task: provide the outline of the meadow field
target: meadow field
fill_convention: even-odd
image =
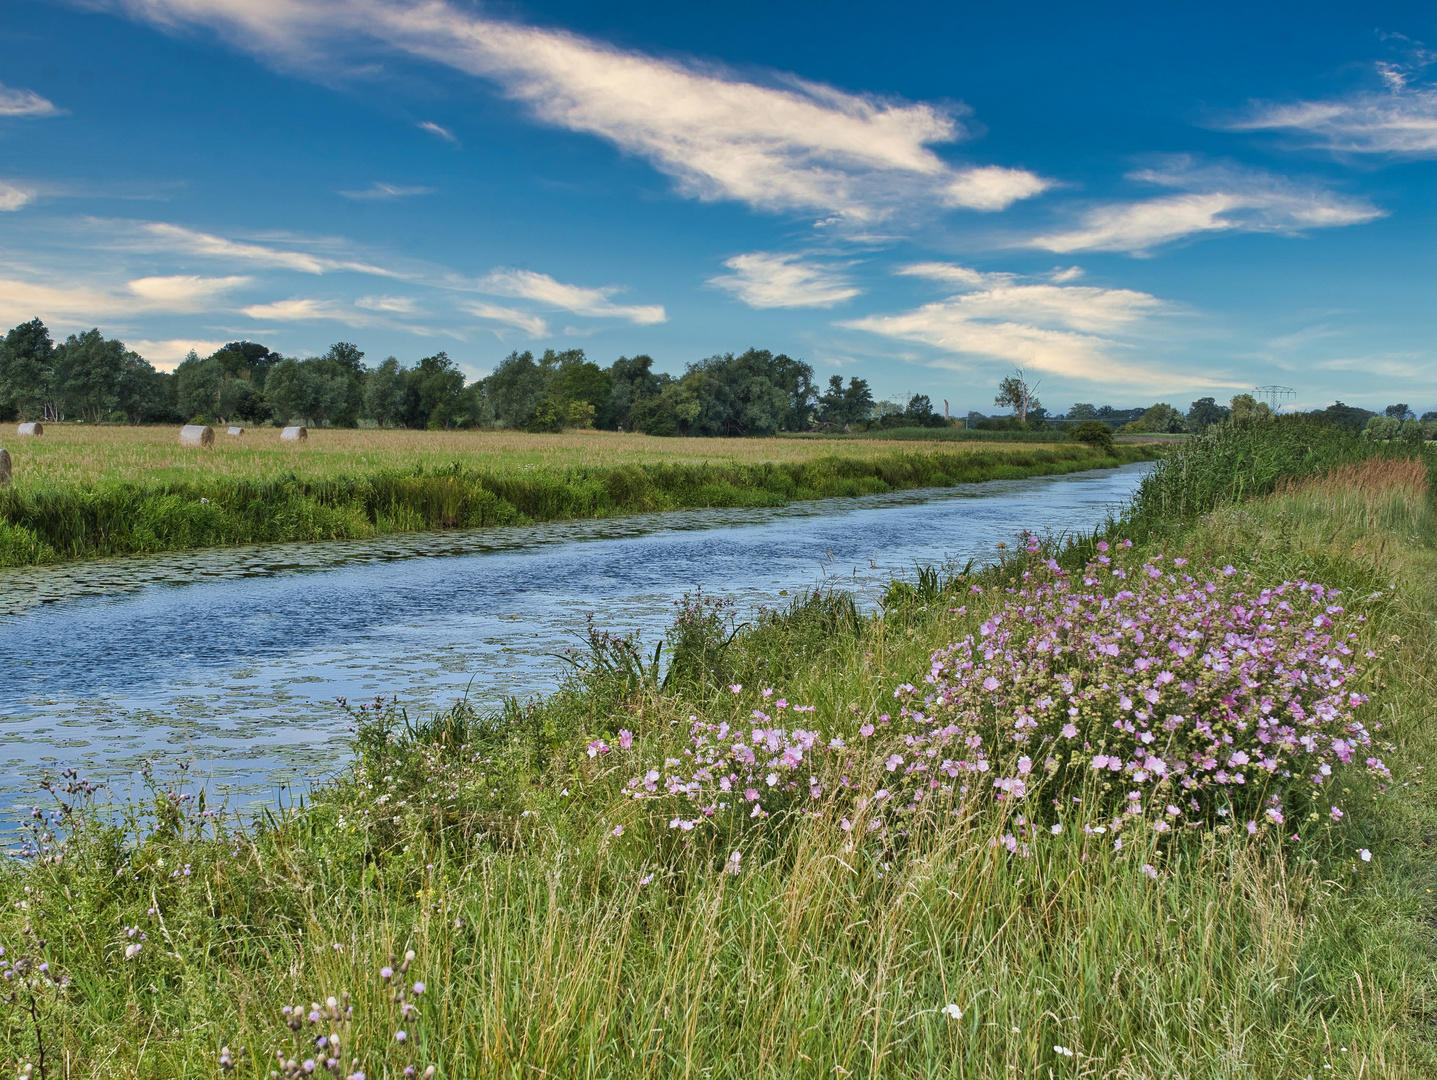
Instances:
[[[999,566],[931,568],[891,585],[880,610],[864,614],[844,592],[817,593],[753,614],[691,596],[662,643],[622,639],[595,628],[568,681],[550,696],[482,714],[462,703],[435,717],[411,717],[391,701],[355,707],[355,763],[330,785],[250,823],[204,803],[179,777],[154,777],[152,802],[106,811],[81,777],[58,775],[24,830],[25,852],[0,866],[6,1001],[0,1053],[11,1068],[54,1077],[808,1077],[1421,1078],[1437,1073],[1433,837],[1437,807],[1424,779],[1437,745],[1430,658],[1437,645],[1437,516],[1423,449],[1313,441],[1311,429],[1280,426],[1195,442],[1159,464],[1124,516],[1073,543],[1020,537]]]
[[[806,462],[834,451],[814,440],[787,438],[663,438],[595,430],[571,430],[554,435],[502,431],[424,431],[401,429],[311,429],[304,443],[281,443],[276,427],[247,428],[241,437],[228,437],[217,427],[214,447],[201,450],[180,448],[176,426],[48,425],[42,438],[0,438],[15,459],[15,482],[23,487],[108,483],[206,482],[220,479],[261,482],[292,475],[308,479],[330,479],[379,473],[445,469],[454,465],[497,472],[530,469],[553,471],[638,465],[747,465]],[[940,447],[921,440],[911,448],[914,452],[977,452],[992,442],[1017,453],[1046,447],[1042,442],[971,438],[959,447]],[[843,437],[843,456],[869,461],[895,452],[891,439]]]
[[[1152,459],[1160,450],[1150,445],[1120,446],[1111,454],[1076,443],[902,444],[871,440],[830,444],[779,439],[684,439],[587,431],[550,435],[480,432],[315,430],[304,443],[282,443],[275,428],[253,429],[234,439],[219,434],[213,448],[181,449],[175,429],[57,425],[38,438],[14,441],[14,482],[0,490],[0,567],[78,558],[289,540],[323,540],[435,529],[517,524],[692,507],[782,505],[788,501],[1064,473]]]

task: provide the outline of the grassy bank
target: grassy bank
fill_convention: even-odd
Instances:
[[[75,455],[45,443],[52,465],[25,472],[17,461],[17,483],[0,491],[0,567],[88,557],[279,541],[351,538],[433,529],[485,527],[694,507],[777,506],[792,501],[1071,472],[1151,459],[1151,447],[1121,447],[1113,457],[1080,445],[907,451],[842,455],[784,452],[790,460],[767,460],[741,440],[721,441],[743,459],[684,461],[690,440],[633,439],[644,455],[592,433],[586,442],[606,451],[592,456],[613,464],[582,463],[585,456],[525,435],[506,439],[507,454],[474,452],[496,436],[469,435],[469,453],[441,464],[422,433],[372,433],[376,437],[394,435],[404,444],[375,458],[335,451],[318,461],[307,448],[298,451],[274,441],[274,446],[227,451],[231,460],[202,450],[179,456],[194,468],[181,476],[150,479],[136,462],[158,452],[151,442],[138,442],[108,470],[75,462],[104,444],[76,444]],[[655,445],[676,448],[671,460],[652,460],[643,456]],[[526,461],[531,445],[559,457],[546,462]],[[335,433],[345,440],[362,439],[371,433]],[[391,461],[388,467],[362,471],[371,461]],[[295,470],[276,473],[276,462],[294,464]],[[762,449],[789,445],[771,440]],[[314,437],[324,447],[327,432]]]
[[[1058,443],[1070,441],[1066,432],[1059,430],[1037,431],[991,431],[976,429],[945,428],[898,428],[851,433],[838,432],[806,433],[785,433],[781,438],[790,441],[802,442],[811,441],[872,442],[940,443],[945,442],[971,443]]]
[[[558,693],[487,717],[462,707],[420,723],[389,707],[358,710],[355,766],[303,805],[246,827],[161,783],[153,804],[116,819],[91,810],[79,779],[63,781],[30,832],[30,857],[3,866],[0,938],[15,972],[0,1051],[13,1067],[44,1050],[49,1076],[219,1076],[223,1046],[237,1076],[268,1076],[276,1053],[323,1071],[337,1033],[336,1075],[397,1076],[435,1064],[439,1077],[736,1077],[1429,1077],[1436,1068],[1430,838],[1437,813],[1423,781],[1434,749],[1430,656],[1437,645],[1437,521],[1423,460],[1393,456],[1273,480],[1270,495],[1220,505],[1129,550],[1113,543],[1088,562],[1038,545],[976,576],[934,571],[890,588],[882,611],[864,616],[843,593],[810,596],[737,627],[725,606],[692,597],[660,649],[597,632]],[[1170,764],[1135,770],[1147,731]],[[1295,732],[1273,723],[1300,700],[1307,718]]]

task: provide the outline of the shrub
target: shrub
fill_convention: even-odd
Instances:
[[[1114,445],[1111,429],[1104,423],[1094,420],[1089,420],[1078,424],[1069,430],[1069,436],[1072,440],[1080,442],[1109,454],[1113,453]]]

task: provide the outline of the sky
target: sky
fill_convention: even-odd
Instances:
[[[991,411],[998,379],[1022,367],[1054,412],[1075,402],[1178,405],[1277,384],[1295,389],[1289,407],[1437,405],[1437,11],[1430,4],[874,3],[473,3],[462,0],[5,0],[0,15],[0,324],[41,317],[58,337],[97,326],[164,368],[233,340],[256,340],[287,355],[317,355],[338,339],[408,363],[443,349],[474,379],[512,351],[581,348],[599,364],[646,352],[671,373],[705,357],[758,346],[808,361],[819,374],[866,378],[879,399],[924,393],[953,412]]]

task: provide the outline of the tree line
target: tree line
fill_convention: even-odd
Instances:
[[[392,355],[371,367],[355,344],[338,341],[323,356],[294,359],[249,341],[229,343],[203,359],[193,352],[170,373],[158,371],[138,353],[94,329],[56,344],[39,318],[13,328],[0,343],[0,418],[141,423],[302,423],[322,427],[376,426],[439,429],[497,427],[542,432],[585,427],[639,431],[657,435],[745,436],[826,428],[936,426],[948,423],[922,394],[901,405],[875,401],[866,379],[833,376],[821,387],[810,364],[761,349],[712,356],[688,366],[679,377],[656,371],[650,356],[621,357],[603,368],[580,350],[510,353],[487,378],[470,382],[442,350],[407,367]]]
[[[715,355],[691,364],[678,376],[656,371],[650,356],[621,357],[603,368],[579,349],[512,352],[484,379],[470,382],[442,350],[407,367],[392,355],[371,367],[354,343],[336,342],[323,356],[293,359],[249,341],[229,343],[203,359],[193,352],[170,373],[158,371],[138,353],[93,329],[55,343],[39,318],[11,329],[0,343],[0,419],[143,423],[286,424],[444,429],[490,427],[543,432],[585,427],[684,436],[761,436],[783,432],[949,426],[953,421],[935,411],[927,395],[915,395],[903,403],[875,400],[866,379],[833,376],[820,385],[810,364],[762,349]],[[1076,403],[1065,414],[1049,415],[1020,371],[1002,382],[996,404],[1010,405],[1013,415],[966,414],[963,425],[982,430],[1047,430],[1057,422],[1097,421],[1122,432],[1201,432],[1213,424],[1261,416],[1268,407],[1245,393],[1220,406],[1211,396],[1196,400],[1185,414],[1165,402],[1139,409]],[[1388,438],[1392,424],[1437,422],[1437,412],[1417,419],[1403,403],[1379,413],[1338,402],[1312,414],[1326,422]]]

